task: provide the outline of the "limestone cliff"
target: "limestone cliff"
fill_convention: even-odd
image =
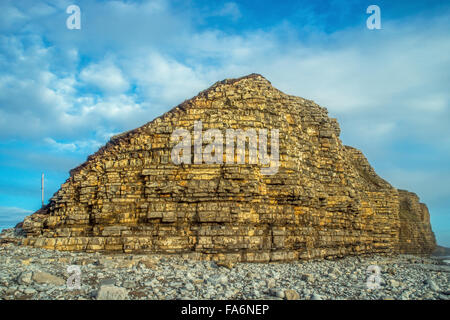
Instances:
[[[434,234],[431,229],[429,210],[425,204],[419,202],[418,196],[414,193],[403,190],[398,190],[400,196],[399,213],[400,223],[399,246],[400,252],[417,253],[430,253],[434,251],[436,247],[436,243]]]
[[[360,151],[343,145],[339,138],[340,131],[337,121],[328,117],[326,109],[309,100],[284,94],[275,88],[262,76],[254,74],[242,78],[222,81],[143,126],[115,137],[79,167],[71,171],[70,177],[55,194],[47,206],[24,220],[23,227],[28,236],[23,243],[33,246],[63,250],[140,252],[192,252],[206,258],[246,261],[274,261],[321,257],[332,257],[365,253],[430,252],[435,244],[426,207],[417,203],[410,195],[396,189],[376,174]],[[174,129],[183,128],[191,132],[200,119],[204,130],[215,128],[223,132],[229,128],[246,130],[259,129],[279,129],[279,167],[274,175],[262,175],[260,165],[250,163],[248,154],[243,164],[218,163],[214,164],[174,164],[171,160],[171,151],[176,143],[170,139]]]

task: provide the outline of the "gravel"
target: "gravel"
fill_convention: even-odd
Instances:
[[[114,299],[146,300],[159,299],[305,299],[319,300],[340,299],[359,299],[446,300],[450,298],[450,266],[445,264],[439,258],[408,255],[388,255],[352,256],[337,260],[298,261],[286,263],[230,263],[218,265],[211,261],[195,261],[175,255],[77,253],[56,251],[19,246],[13,243],[1,243],[0,248],[0,300],[28,299],[50,300],[69,299],[73,300]],[[80,270],[79,286],[69,286],[69,282],[77,275],[73,270]],[[380,273],[367,273],[368,266],[379,266]]]

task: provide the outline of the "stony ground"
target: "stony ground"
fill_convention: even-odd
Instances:
[[[210,261],[195,261],[178,256],[156,255],[110,255],[95,253],[73,253],[23,247],[4,241],[0,243],[0,299],[202,299],[450,299],[450,266],[444,264],[440,259],[432,257],[419,257],[410,255],[349,257],[339,260],[303,261],[287,263],[274,263],[266,264],[244,263],[219,265]],[[379,288],[368,289],[367,280],[370,274],[366,271],[371,264],[380,267]],[[80,274],[80,289],[75,288],[76,267],[71,271],[66,268],[73,265],[79,266]]]

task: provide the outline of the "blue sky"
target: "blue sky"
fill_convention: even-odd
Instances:
[[[416,192],[430,209],[433,228],[440,244],[450,246],[450,54],[450,4],[439,1],[231,1],[92,1],[4,1],[0,2],[0,228],[12,225],[40,207],[40,174],[45,171],[47,201],[68,177],[68,171],[83,162],[113,135],[140,126],[221,79],[242,76],[253,72],[262,74],[276,87],[287,93],[311,99],[328,108],[331,116],[339,118],[344,143],[361,149],[379,174],[396,187]],[[367,7],[373,4],[380,6],[382,30],[366,29]],[[66,29],[67,8],[72,3],[81,8],[81,30]]]

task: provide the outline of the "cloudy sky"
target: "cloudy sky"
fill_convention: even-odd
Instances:
[[[328,108],[331,116],[337,117],[341,125],[343,142],[363,150],[376,171],[396,187],[415,191],[430,209],[432,224],[439,243],[450,246],[450,54],[450,4],[442,1],[358,1],[354,0],[336,1],[289,1],[249,0],[232,2],[175,0],[135,1],[39,1],[1,0],[0,5],[0,228],[10,226],[40,207],[40,174],[46,173],[46,199],[50,197],[68,177],[68,171],[84,161],[113,135],[140,126],[219,80],[246,75],[253,72],[262,74],[276,87],[287,93],[311,99]],[[73,3],[81,8],[81,30],[68,30],[66,8]],[[374,3],[381,8],[381,30],[368,30],[366,8]]]

